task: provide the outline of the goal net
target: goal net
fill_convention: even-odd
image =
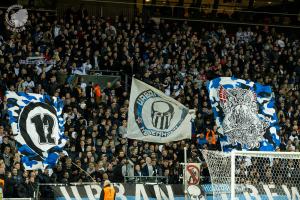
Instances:
[[[203,156],[208,166],[212,185],[213,198],[225,200],[242,199],[249,200],[253,199],[262,200],[266,199],[275,200],[300,200],[300,153],[292,152],[278,152],[246,151],[234,151],[230,153],[202,150]]]

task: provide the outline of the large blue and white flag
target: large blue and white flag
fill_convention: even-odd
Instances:
[[[270,86],[266,86],[250,81],[227,77],[221,77],[210,81],[207,85],[208,90],[213,112],[216,120],[217,130],[221,135],[220,141],[224,151],[230,151],[233,149],[252,149],[264,151],[274,151],[279,146],[280,142],[279,136],[277,134],[278,129],[279,129],[277,116],[275,110],[274,101],[274,97]]]
[[[179,102],[163,93],[159,90],[143,82],[133,78],[132,82],[128,115],[128,121],[127,138],[136,139],[150,142],[161,143],[166,143],[191,138],[192,122],[194,111],[190,110]]]
[[[17,147],[22,156],[22,162],[26,170],[42,169],[54,167],[67,140],[64,136],[64,121],[62,115],[63,105],[63,101],[56,97],[51,97],[47,95],[19,92],[20,93],[12,92],[7,92],[6,96],[8,103],[8,107],[9,121],[13,131],[14,137],[17,143]]]

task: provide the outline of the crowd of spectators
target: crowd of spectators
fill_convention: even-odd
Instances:
[[[274,158],[271,160],[267,158],[260,158],[256,157],[251,159],[238,159],[237,163],[236,178],[236,182],[239,184],[250,184],[254,185],[263,184],[284,185],[288,185],[289,187],[293,187],[299,185],[300,177],[299,164],[299,159],[292,159],[292,157],[283,158]]]
[[[172,184],[181,183],[183,155],[183,148],[188,147],[188,162],[201,162],[200,149],[221,150],[217,132],[205,85],[206,81],[221,76],[233,76],[272,86],[276,99],[276,104],[280,127],[281,144],[277,151],[300,151],[299,137],[300,110],[299,97],[300,55],[300,44],[298,39],[289,37],[285,32],[277,32],[275,28],[263,27],[244,27],[237,30],[228,29],[221,25],[211,24],[199,28],[199,25],[191,25],[186,21],[181,23],[164,21],[156,22],[136,17],[130,22],[124,17],[100,18],[73,13],[68,13],[64,18],[56,18],[45,13],[30,13],[25,31],[18,33],[7,32],[4,24],[1,25],[0,40],[0,80],[1,94],[0,155],[0,175],[4,181],[4,196],[9,197],[31,197],[38,183],[57,183],[103,181],[107,179],[113,182],[124,182],[124,177],[160,175],[169,177],[163,181]],[[197,111],[192,140],[185,140],[164,144],[154,144],[126,138],[130,88],[125,88],[123,80],[114,84],[108,83],[99,96],[92,83],[85,83],[78,79],[75,85],[68,82],[59,83],[60,75],[89,74],[90,70],[110,70],[121,71],[129,76],[133,75],[169,95],[190,108]],[[48,170],[25,171],[20,162],[20,156],[17,152],[12,131],[8,123],[7,104],[4,94],[6,90],[31,92],[62,97],[64,101],[65,135],[70,139],[65,148],[70,156],[61,156],[56,167]],[[54,60],[57,64],[20,64],[19,60],[42,55],[47,61]],[[208,177],[207,165],[203,164],[203,176]],[[203,182],[209,182],[209,178],[205,178]]]

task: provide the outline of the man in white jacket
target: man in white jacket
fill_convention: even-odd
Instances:
[[[90,65],[90,60],[88,59],[85,63],[81,64],[83,65],[77,68],[73,71],[73,74],[82,75],[87,75],[89,71],[92,67],[91,63]]]
[[[35,86],[35,85],[34,81],[32,81],[30,76],[28,76],[25,82],[22,83],[22,84],[23,89],[27,88],[29,91],[30,92],[34,91],[32,90]]]

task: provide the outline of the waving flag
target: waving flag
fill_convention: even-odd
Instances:
[[[192,124],[191,126],[192,115],[188,108],[187,108],[177,101],[155,88],[143,82],[133,78],[131,89],[129,110],[128,119],[128,138],[141,140],[150,142],[165,143],[184,139],[191,138]]]
[[[229,151],[234,148],[245,149],[251,149],[269,151],[274,151],[280,143],[279,135],[277,135],[278,127],[278,121],[274,106],[274,99],[271,87],[249,81],[227,77],[220,77],[222,78],[217,78],[209,82],[207,86],[212,107],[218,129],[216,130],[222,134],[221,143],[223,147],[223,151]]]
[[[56,97],[51,97],[47,95],[20,92],[18,93],[8,91],[6,95],[8,103],[8,107],[9,121],[13,131],[14,137],[17,143],[17,147],[22,156],[22,161],[25,169],[29,170],[51,168],[55,165],[59,157],[59,153],[63,151],[62,149],[67,140],[64,136],[64,122],[62,115],[63,104],[62,100]]]

